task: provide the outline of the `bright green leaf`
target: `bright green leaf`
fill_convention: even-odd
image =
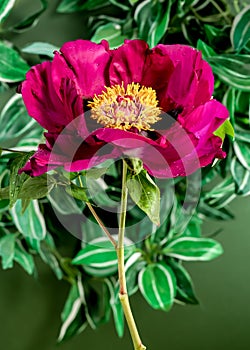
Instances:
[[[214,133],[214,135],[219,137],[224,141],[226,135],[228,135],[234,138],[234,129],[229,119],[227,119]]]
[[[200,39],[199,39],[197,43],[197,49],[201,51],[202,53],[203,58],[205,59],[209,57],[214,56],[216,55],[215,51],[208,45]]]

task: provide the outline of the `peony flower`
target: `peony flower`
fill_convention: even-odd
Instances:
[[[98,44],[85,40],[77,40],[63,44],[60,52],[56,52],[52,62],[47,61],[31,68],[19,89],[29,114],[33,118],[45,129],[46,144],[41,144],[33,156],[21,170],[33,176],[38,176],[55,167],[62,166],[68,171],[80,171],[91,167],[111,158],[126,157],[136,157],[142,160],[146,169],[156,177],[172,177],[189,175],[199,168],[208,165],[216,158],[224,158],[225,154],[222,150],[222,140],[213,133],[228,117],[228,111],[221,103],[212,98],[214,83],[211,67],[203,60],[200,52],[186,45],[158,45],[151,50],[143,40],[125,40],[124,44],[115,50],[110,50],[106,40]]]

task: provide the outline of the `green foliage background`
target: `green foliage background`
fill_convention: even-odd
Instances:
[[[158,43],[184,43],[197,47],[212,66],[216,79],[214,96],[228,107],[236,138],[227,124],[220,132],[220,136],[225,137],[224,147],[228,154],[227,159],[213,168],[205,169],[202,174],[203,184],[200,201],[190,224],[186,227],[185,213],[180,212],[180,204],[183,194],[183,181],[178,182],[175,202],[169,219],[153,239],[136,248],[148,258],[138,260],[132,275],[145,267],[145,261],[154,254],[155,244],[162,252],[155,255],[157,260],[169,253],[164,239],[167,233],[173,237],[179,234],[186,237],[195,237],[201,244],[196,254],[200,255],[203,248],[209,253],[208,242],[212,244],[211,251],[220,246],[209,238],[204,247],[201,236],[217,234],[222,225],[218,220],[232,220],[233,215],[228,206],[236,197],[241,197],[237,202],[243,218],[248,215],[249,201],[247,197],[250,193],[250,165],[249,146],[250,138],[249,115],[250,87],[250,5],[245,1],[126,1],[121,3],[117,1],[97,1],[65,0],[58,2],[36,1],[32,2],[4,0],[0,4],[1,41],[0,46],[0,83],[2,110],[0,117],[0,147],[16,149],[26,152],[39,143],[43,132],[27,114],[19,95],[14,94],[15,86],[23,79],[30,66],[52,57],[53,50],[60,46],[63,42],[81,37],[91,39],[97,42],[104,38],[110,41],[112,47],[119,46],[125,38],[143,38],[152,47]],[[111,312],[115,315],[120,312],[116,300],[108,307],[116,288],[110,276],[103,284],[104,275],[102,271],[95,272],[99,277],[97,286],[93,284],[87,269],[72,265],[71,260],[81,249],[77,241],[61,229],[51,216],[44,216],[49,207],[55,184],[52,178],[47,187],[47,178],[42,177],[33,181],[26,176],[17,177],[17,170],[30,154],[3,152],[0,162],[0,214],[1,218],[0,235],[0,251],[3,269],[9,269],[15,264],[21,265],[27,273],[39,277],[43,283],[43,268],[41,259],[53,270],[60,284],[48,277],[44,277],[44,283],[48,282],[57,289],[53,296],[52,310],[45,322],[49,326],[51,318],[57,325],[68,287],[62,278],[72,284],[66,308],[62,317],[62,325],[66,321],[74,303],[79,297],[79,270],[84,275],[83,284],[88,301],[82,304],[64,338],[74,335],[85,323],[94,328],[108,321]],[[134,304],[139,314],[137,323],[145,323],[145,332],[149,348],[167,347],[169,337],[175,349],[180,345],[178,331],[186,336],[196,340],[190,341],[188,349],[198,349],[200,336],[197,331],[199,317],[206,327],[206,320],[201,318],[204,303],[207,315],[228,292],[233,301],[227,299],[233,312],[232,323],[217,314],[217,324],[231,328],[239,319],[240,307],[234,306],[240,295],[247,297],[245,292],[237,292],[237,267],[241,257],[239,253],[234,263],[235,271],[231,279],[230,272],[220,271],[220,261],[212,264],[210,274],[206,279],[202,270],[207,272],[209,268],[202,265],[198,267],[186,262],[185,267],[191,267],[198,276],[197,280],[209,289],[208,295],[202,300],[201,311],[194,311],[192,321],[196,327],[187,326],[183,321],[187,316],[186,308],[152,316],[147,305],[136,296]],[[178,301],[195,304],[197,300],[187,276],[184,284],[178,283]],[[185,275],[179,269],[183,266],[167,256],[164,261],[174,270],[176,278]],[[229,236],[239,252],[247,254],[245,242],[236,238],[239,232]],[[146,300],[155,308],[159,308],[150,291],[141,290]],[[237,337],[231,339],[228,334],[225,349],[237,348]],[[33,300],[34,309],[43,312],[34,301],[31,288],[23,298],[27,302]],[[224,278],[228,286],[223,294],[217,295],[217,287]],[[115,318],[116,330],[120,336],[123,331],[121,318]],[[208,218],[216,223],[201,231],[202,222]],[[214,336],[211,331],[209,349],[221,349],[221,345],[213,344]],[[96,309],[96,300],[103,301],[107,311],[103,314],[100,308]],[[93,349],[103,342],[100,334],[92,342]],[[45,33],[39,23],[39,19],[52,28]],[[8,349],[16,349],[18,345],[13,339],[9,339]],[[65,28],[62,36],[58,24],[62,17]],[[157,327],[149,322],[153,316],[160,321]],[[27,208],[23,217],[20,199],[14,204],[19,197]],[[244,230],[243,223],[238,220],[237,231]],[[66,215],[73,207],[67,206],[62,209]],[[246,268],[246,282],[239,289],[249,285]],[[60,309],[55,294],[60,294]],[[26,330],[17,323],[14,328],[21,328],[25,334]],[[62,349],[71,347],[70,343],[64,343]],[[119,174],[113,174],[113,180],[118,180]],[[209,305],[210,294],[215,305]],[[230,224],[223,225],[231,233]],[[151,279],[155,272],[151,269],[149,274]],[[133,292],[137,290],[136,286],[131,282]],[[82,347],[85,341],[84,334],[81,338]],[[248,349],[247,345],[241,344],[241,349]],[[213,315],[211,315],[211,330],[215,330],[212,324]],[[85,337],[91,337],[88,329]],[[96,291],[102,289],[101,297]],[[115,348],[107,343],[106,348]],[[33,219],[31,227],[28,217]],[[37,286],[27,282],[36,290]],[[246,331],[246,342],[250,340]],[[9,282],[7,277],[3,276],[3,280]],[[172,316],[174,325],[171,332]],[[130,343],[125,337],[125,345]],[[63,299],[60,291],[63,287]],[[202,260],[196,256],[192,259]],[[242,337],[240,328],[238,336]],[[10,294],[13,300],[16,295]],[[42,347],[47,350],[48,344]],[[166,328],[171,335],[167,335]]]

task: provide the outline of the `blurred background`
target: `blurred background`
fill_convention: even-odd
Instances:
[[[201,302],[199,306],[176,306],[168,313],[153,311],[140,296],[134,296],[131,301],[136,319],[143,339],[149,350],[169,349],[176,350],[184,349],[189,350],[224,350],[248,350],[250,346],[250,308],[249,304],[250,288],[250,198],[239,198],[230,203],[230,208],[236,218],[225,222],[219,221],[205,221],[203,228],[203,233],[208,235],[220,229],[220,234],[215,238],[223,245],[225,252],[220,258],[208,263],[191,263],[185,264],[194,280],[197,294]],[[89,328],[80,335],[60,345],[56,344],[60,323],[60,316],[69,288],[68,283],[57,280],[47,265],[37,258],[38,274],[37,278],[30,277],[18,266],[11,270],[4,271],[0,270],[0,338],[1,348],[8,350],[53,350],[58,349],[65,350],[100,349],[110,350],[117,349],[131,349],[131,343],[127,328],[123,338],[119,339],[116,334],[112,322],[95,331]],[[22,47],[34,41],[48,42],[59,47],[65,42],[79,38],[90,38],[86,28],[86,13],[59,14],[55,11],[60,1],[50,0],[48,8],[41,16],[38,25],[26,32],[20,33],[7,33],[4,37],[18,47]],[[20,18],[28,11],[32,14],[34,1],[17,1],[15,10],[8,20],[10,24]],[[1,108],[13,91],[8,91],[1,95]]]

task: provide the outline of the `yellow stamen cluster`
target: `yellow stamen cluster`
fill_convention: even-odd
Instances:
[[[158,103],[155,90],[150,87],[141,86],[137,83],[132,83],[127,85],[125,90],[124,85],[115,85],[111,87],[106,87],[106,91],[104,91],[99,96],[95,95],[93,102],[89,102],[88,105],[91,109],[91,117],[104,126],[108,128],[114,128],[128,130],[135,126],[139,131],[144,130],[152,130],[150,126],[161,119],[160,115],[161,109],[157,107]]]

